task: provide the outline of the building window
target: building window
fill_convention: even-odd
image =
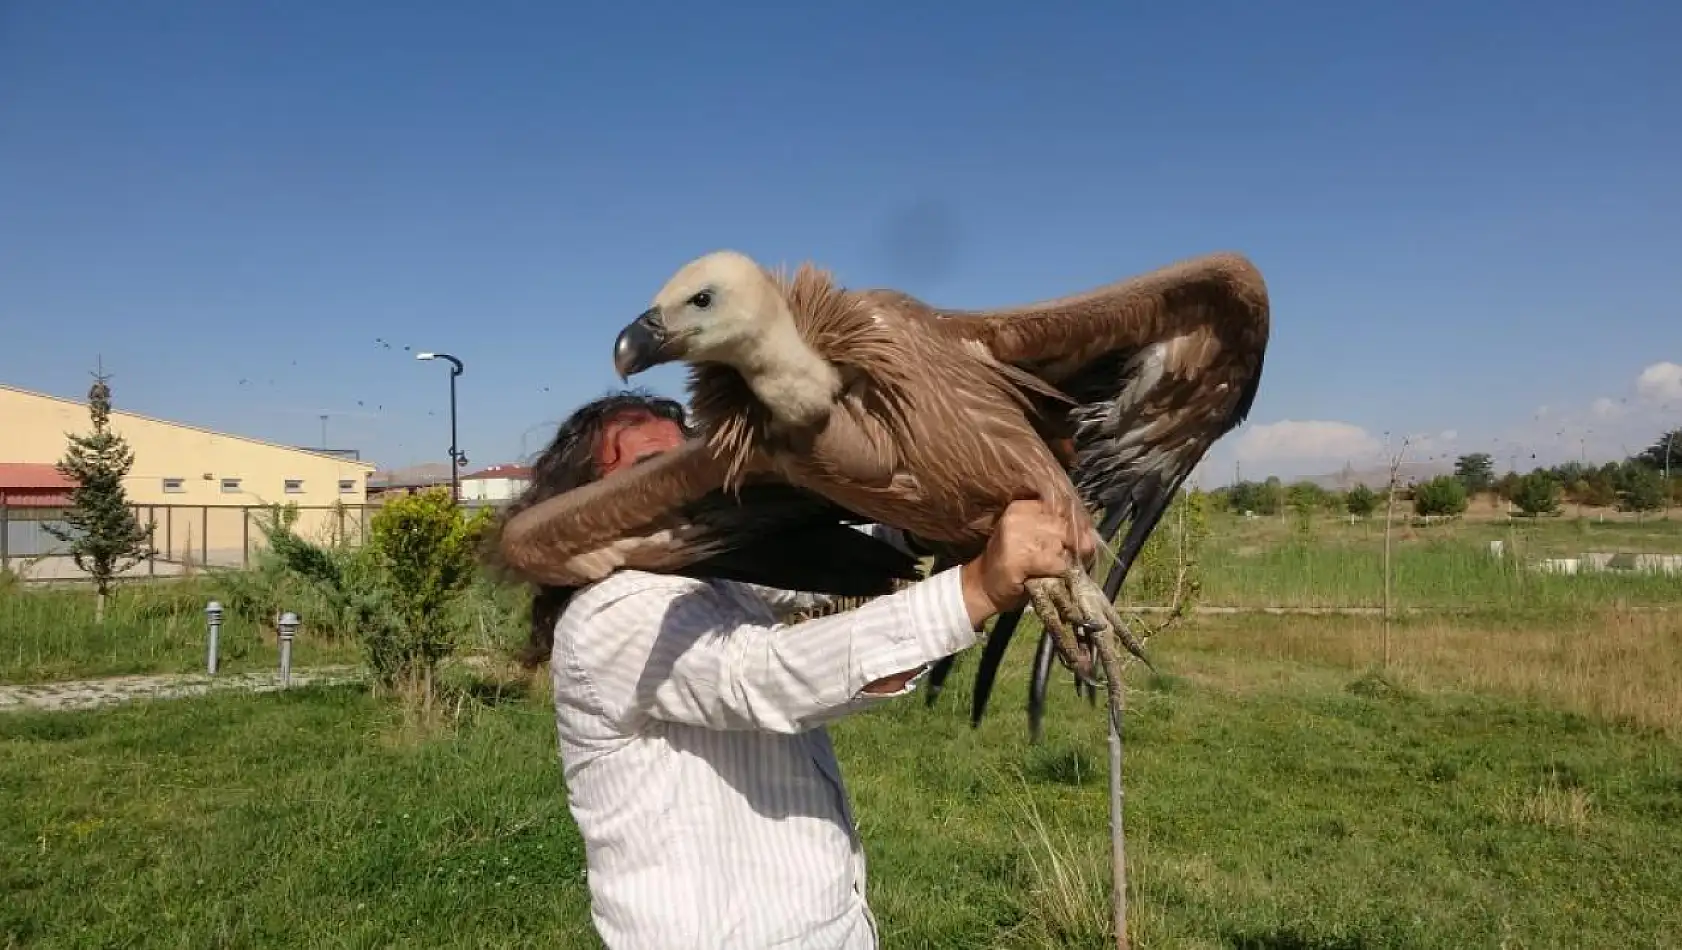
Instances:
[[[237,493],[241,492],[241,479],[237,478],[225,478],[220,479],[221,493]]]
[[[354,494],[356,490],[356,482],[352,479],[340,479],[338,485],[340,494]]]
[[[184,493],[184,479],[177,477],[167,477],[162,479],[162,491],[166,493]]]
[[[303,481],[300,479],[286,479],[284,482],[284,489],[286,493],[294,494],[303,492]]]

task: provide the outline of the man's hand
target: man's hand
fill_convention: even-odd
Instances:
[[[1070,567],[1090,558],[1096,547],[1096,532],[1083,521],[1071,537],[1072,523],[1054,515],[1038,500],[1019,500],[1008,506],[998,521],[983,553],[960,568],[964,598],[972,623],[978,628],[991,616],[1023,606],[1028,596],[1024,585],[1030,578],[1058,576]]]

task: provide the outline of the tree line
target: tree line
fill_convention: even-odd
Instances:
[[[1454,473],[1396,487],[1397,497],[1410,503],[1416,515],[1453,517],[1464,512],[1474,497],[1488,493],[1513,506],[1515,514],[1531,518],[1558,514],[1566,503],[1641,513],[1657,511],[1671,504],[1682,504],[1682,428],[1665,431],[1644,450],[1625,459],[1596,465],[1573,462],[1496,476],[1493,457],[1487,453],[1468,453],[1457,458]],[[1215,506],[1239,513],[1277,516],[1288,510],[1303,513],[1318,511],[1340,512],[1363,518],[1373,515],[1389,486],[1358,484],[1345,491],[1330,490],[1306,480],[1287,484],[1274,475],[1262,481],[1242,481],[1211,493]]]

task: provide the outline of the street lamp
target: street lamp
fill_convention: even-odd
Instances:
[[[463,371],[463,364],[458,358],[444,353],[422,352],[415,355],[417,360],[427,361],[442,359],[450,362],[450,419],[451,441],[449,450],[452,498],[452,503],[459,503],[459,468],[466,462],[457,446],[456,379]]]

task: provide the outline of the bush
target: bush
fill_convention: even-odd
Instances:
[[[1364,518],[1370,517],[1376,509],[1378,497],[1374,491],[1364,484],[1358,484],[1347,492],[1344,499],[1346,510],[1355,517]]]
[[[230,610],[270,618],[279,598],[311,604],[302,614],[312,628],[356,635],[381,686],[407,686],[430,707],[435,666],[453,653],[467,624],[462,600],[470,591],[487,586],[479,575],[478,553],[482,535],[492,520],[487,508],[471,514],[451,502],[448,491],[434,491],[393,499],[370,519],[368,543],[360,548],[318,545],[300,538],[292,532],[296,511],[280,507],[259,524],[269,543],[256,571],[226,574],[223,579]]]
[[[375,672],[388,681],[418,674],[429,680],[436,663],[451,654],[456,646],[453,608],[476,579],[481,538],[492,520],[488,509],[480,509],[470,516],[443,491],[430,491],[397,498],[383,506],[370,522],[367,565],[373,571],[367,579],[380,586],[392,622],[363,633]]]
[[[1557,513],[1560,507],[1561,491],[1559,484],[1544,471],[1536,470],[1518,480],[1512,490],[1511,500],[1523,515],[1530,517]]]
[[[1666,495],[1666,487],[1659,472],[1641,465],[1632,465],[1627,468],[1622,479],[1623,483],[1618,490],[1618,507],[1623,511],[1646,512],[1658,510],[1664,506]]]
[[[1467,509],[1468,500],[1464,484],[1455,476],[1438,476],[1416,486],[1413,492],[1413,503],[1416,514],[1423,516],[1454,516],[1463,513]]]

